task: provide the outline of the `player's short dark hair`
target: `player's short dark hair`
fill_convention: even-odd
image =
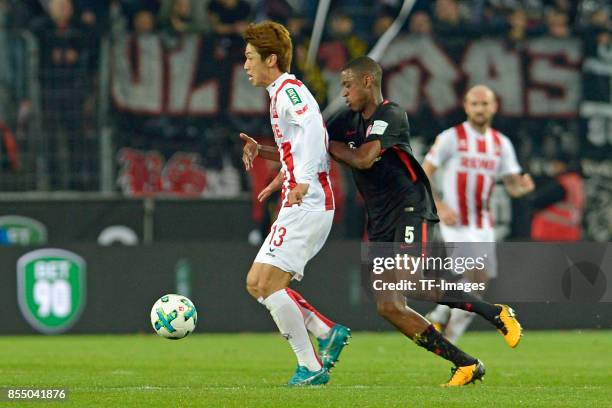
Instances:
[[[278,23],[270,21],[266,21],[256,24],[249,24],[243,36],[244,40],[252,45],[261,56],[262,60],[274,53],[277,57],[277,61],[278,67],[281,72],[289,72],[291,64],[293,47],[290,35],[287,29],[282,25]]]
[[[344,67],[343,71],[349,69],[356,73],[362,75],[369,74],[373,76],[375,80],[375,85],[380,88],[382,80],[382,69],[379,63],[367,56],[362,56],[356,58],[352,60]]]

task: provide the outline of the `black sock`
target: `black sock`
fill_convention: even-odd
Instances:
[[[458,308],[467,311],[476,313],[495,325],[496,323],[495,318],[501,311],[501,307],[483,301],[477,297],[469,293],[461,291],[447,291],[443,296],[442,300],[436,303],[445,305],[451,308]]]
[[[477,360],[473,357],[467,354],[451,343],[445,338],[430,324],[423,332],[415,336],[414,341],[416,344],[441,357],[452,362],[456,366],[466,366],[476,364]]]

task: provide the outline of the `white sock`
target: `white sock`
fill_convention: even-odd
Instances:
[[[304,366],[311,371],[317,371],[321,369],[321,364],[316,354],[307,331],[302,313],[298,305],[288,294],[284,288],[272,294],[263,300],[263,304],[267,307],[281,333],[289,342],[297,358],[299,365]]]
[[[459,309],[452,309],[450,313],[450,318],[448,322],[444,331],[444,335],[450,342],[454,344],[457,340],[467,329],[469,325],[474,318],[475,314],[471,312],[469,312]]]
[[[447,324],[450,317],[451,310],[448,306],[444,305],[437,305],[432,311],[428,313],[426,317],[432,323],[439,323],[443,325]]]

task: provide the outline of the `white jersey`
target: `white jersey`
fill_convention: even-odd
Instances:
[[[521,173],[521,168],[517,161],[515,151],[509,139],[494,129],[489,128],[484,135],[478,133],[467,121],[441,133],[428,153],[424,158],[437,167],[442,168],[444,176],[441,186],[444,202],[458,214],[458,226],[469,227],[469,229],[493,229],[493,222],[489,208],[490,197],[496,180],[507,175]]]
[[[299,183],[309,183],[308,193],[304,196],[300,209],[308,211],[320,211],[333,210],[335,206],[329,174],[330,168],[330,160],[327,150],[328,136],[320,110],[317,102],[304,84],[296,79],[294,75],[284,73],[267,87],[271,99],[270,110],[271,123],[276,143],[279,149],[280,157],[285,176],[282,191],[282,207],[288,207],[288,193]]]

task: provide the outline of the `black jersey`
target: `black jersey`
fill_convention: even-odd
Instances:
[[[381,155],[371,168],[363,170],[352,169],[356,185],[364,199],[368,216],[368,238],[373,241],[392,241],[396,225],[407,212],[427,220],[437,222],[438,218],[429,181],[424,171],[412,154],[409,140],[410,132],[406,112],[396,104],[385,100],[378,107],[372,116],[366,121],[360,113],[345,109],[337,113],[328,120],[327,125],[330,140],[342,142],[353,148],[357,148],[364,143],[380,140],[382,148]]]

